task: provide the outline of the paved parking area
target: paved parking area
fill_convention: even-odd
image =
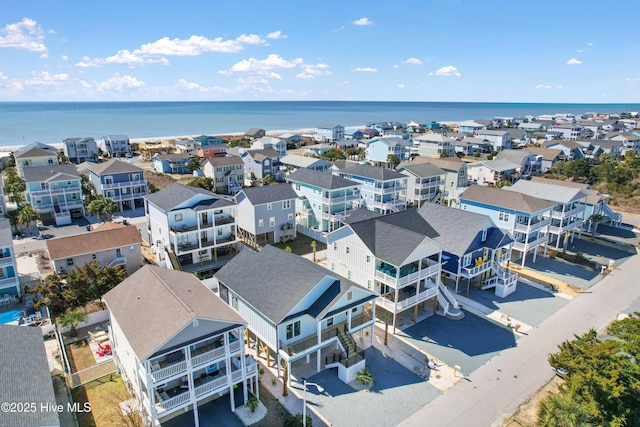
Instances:
[[[465,317],[460,320],[451,320],[441,316],[432,316],[400,332],[402,338],[421,350],[434,356],[449,366],[461,366],[460,371],[467,375],[477,369],[502,350],[516,346],[516,337],[512,331],[465,311]]]
[[[375,348],[371,347],[366,350],[367,365],[374,378],[374,384],[370,391],[357,391],[341,381],[338,377],[335,369],[325,370],[309,378],[308,381],[321,385],[324,389],[324,393],[319,393],[315,387],[307,386],[307,404],[320,412],[325,419],[335,426],[354,427],[369,426],[395,426],[417,410],[440,395],[440,392],[426,381],[402,366],[392,359],[388,358]]]
[[[551,293],[528,284],[523,280],[519,280],[516,291],[505,298],[501,298],[496,296],[493,289],[485,290],[480,290],[476,288],[470,288],[469,298],[493,310],[496,310],[531,326],[537,326],[549,316],[566,305],[570,301]]]
[[[588,289],[600,280],[603,276],[591,269],[572,264],[556,259],[547,258],[538,255],[534,264],[532,255],[528,255],[526,262],[525,267],[545,276],[548,276],[584,290]]]
[[[230,427],[242,427],[244,425],[236,415],[231,411],[230,404],[230,396],[226,394],[214,400],[198,407],[199,427],[217,427],[221,426]],[[167,421],[162,423],[162,427],[187,427],[195,425],[193,411],[191,410]],[[237,405],[241,405],[237,402],[242,402],[242,394],[236,393],[236,399],[241,398],[235,401]]]

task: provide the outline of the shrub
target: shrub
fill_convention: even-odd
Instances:
[[[252,397],[248,399],[245,405],[251,412],[255,412],[255,411],[258,407],[260,402],[259,401],[256,397]]]
[[[373,377],[367,367],[365,367],[360,371],[355,374],[356,379],[362,384],[366,386],[369,386],[373,381]]]
[[[287,418],[283,425],[283,427],[299,427],[303,426],[303,417],[301,413],[298,413],[294,415]],[[310,415],[306,415],[306,424],[308,427],[312,427],[312,419]]]

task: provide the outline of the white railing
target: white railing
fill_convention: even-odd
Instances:
[[[394,301],[389,300],[383,296],[379,296],[376,300],[376,304],[382,307],[391,312],[395,312],[396,310],[396,305]]]
[[[214,360],[223,357],[225,354],[225,347],[220,347],[215,349],[214,349],[202,354],[192,357],[191,360],[192,366],[196,367],[200,365]]]
[[[240,350],[242,345],[241,341],[238,340],[238,341],[233,342],[229,345],[230,353],[232,353],[236,352]]]
[[[516,223],[514,229],[519,232],[526,233],[537,230],[545,226],[550,224],[551,220],[550,218],[546,218],[529,225],[528,224]]]
[[[245,359],[246,361],[246,373],[248,377],[249,377],[257,373],[257,363],[253,358],[249,357]]]
[[[407,186],[405,185],[397,185],[395,186],[382,188],[382,192],[383,194],[387,194],[405,190],[407,189]]]
[[[446,316],[448,313],[450,305],[446,298],[444,297],[442,293],[438,292],[437,295],[437,300],[443,309],[443,314]]]
[[[196,397],[198,397],[204,394],[226,387],[227,383],[227,376],[223,376],[223,377],[215,379],[197,387],[194,389]]]
[[[183,361],[151,372],[154,382],[158,382],[169,377],[176,375],[186,370],[187,366],[185,361]]]
[[[242,378],[243,374],[242,370],[240,369],[241,370],[237,370],[231,373],[231,378],[232,382],[236,382],[238,380]]]
[[[117,257],[108,264],[106,265],[109,267],[117,266],[122,265],[126,265],[126,258],[124,257]]]
[[[0,258],[0,266],[9,265],[13,263],[13,261],[12,257],[8,256],[6,257],[4,257]]]
[[[418,271],[402,277],[398,280],[398,284],[401,285],[414,282],[418,280],[434,274],[440,272],[440,266],[438,263],[434,263],[434,264],[426,268],[424,268]]]
[[[445,298],[452,304],[454,308],[458,309],[459,305],[457,300],[450,291],[442,282],[438,281],[438,288]]]
[[[522,252],[527,251],[532,248],[534,248],[547,243],[548,239],[548,235],[544,235],[534,240],[531,240],[527,242],[517,242],[517,241],[512,244],[514,249]]]
[[[165,412],[188,402],[190,398],[190,393],[186,392],[179,395],[169,399],[161,401],[156,404],[156,409],[158,414]]]
[[[29,193],[34,196],[41,196],[67,194],[75,194],[73,193],[80,194],[82,189],[79,187],[68,187],[66,188],[44,189],[41,190],[31,191]]]
[[[474,277],[490,269],[492,261],[486,261],[479,265],[474,267],[468,268],[470,267],[465,267],[464,269],[469,277]]]
[[[102,189],[114,189],[126,187],[139,186],[147,186],[147,180],[140,180],[136,181],[133,181],[114,183],[109,184],[105,183],[101,185]]]

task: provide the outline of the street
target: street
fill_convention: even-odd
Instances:
[[[634,286],[635,280],[640,274],[640,257],[634,255],[586,292],[549,317],[528,335],[520,339],[517,346],[503,351],[454,387],[413,414],[398,425],[405,426],[422,426],[426,424],[441,426],[485,426],[502,425],[504,419],[514,413],[519,406],[551,379],[554,374],[547,360],[548,355],[557,351],[557,345],[564,341],[573,339],[575,334],[581,335],[591,328],[599,330],[605,327],[640,297],[640,287]]]

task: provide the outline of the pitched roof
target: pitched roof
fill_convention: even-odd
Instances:
[[[402,172],[403,170],[407,170],[417,177],[422,178],[430,177],[438,175],[445,175],[446,172],[434,164],[430,163],[424,163],[414,164],[408,163],[398,169],[398,172]]]
[[[347,167],[340,171],[341,174],[346,174],[383,181],[401,178],[406,178],[405,175],[391,169],[379,167],[371,165],[359,164],[355,164]]]
[[[67,258],[83,254],[94,253],[110,249],[121,247],[127,247],[131,245],[142,244],[142,240],[138,229],[134,226],[126,226],[118,224],[107,223],[91,232],[72,236],[55,238],[46,241],[48,251],[52,260]]]
[[[456,156],[444,158],[429,158],[425,157],[417,156],[408,164],[430,163],[435,165],[446,171],[458,171],[461,167],[465,166],[465,162]],[[402,162],[399,166],[403,167],[407,164],[407,162]]]
[[[550,140],[552,141],[547,141],[542,144],[543,148],[548,148],[554,146],[561,145],[566,147],[570,149],[574,149],[579,148],[582,146],[575,141],[571,140]]]
[[[208,206],[229,206],[234,204],[232,201],[218,194],[215,194],[207,190],[197,187],[188,186],[183,184],[175,183],[157,192],[143,196],[149,202],[166,211],[170,211],[179,205],[187,201],[197,195],[203,195],[208,196],[210,202]]]
[[[10,221],[6,218],[0,218],[0,247],[8,247],[13,246],[12,227],[11,229]]]
[[[439,235],[433,239],[442,246],[450,253],[461,256],[467,253],[472,247],[475,239],[480,232],[486,228],[487,222],[493,226],[483,246],[490,244],[497,244],[504,245],[510,240],[487,216],[458,209],[430,203],[425,203],[422,207],[418,209],[418,213],[436,230]]]
[[[414,209],[408,209],[397,213],[365,219],[361,221],[351,222],[348,225],[376,257],[380,258],[394,265],[399,265],[421,244],[427,240],[433,240],[439,235],[433,227]]]
[[[328,169],[332,164],[324,160],[312,157],[296,155],[292,154],[288,154],[280,159],[280,162],[286,165],[291,165],[297,167],[307,168],[311,166],[326,166]]]
[[[104,295],[104,299],[112,315],[117,322],[139,360],[143,360],[151,355],[161,346],[196,318],[223,321],[239,325],[246,324],[243,318],[228,306],[199,280],[192,274],[149,265],[146,265]]]
[[[371,299],[375,298],[375,294],[315,263],[297,255],[281,250],[268,244],[259,253],[245,248],[214,275],[236,293],[251,306],[274,324],[280,324],[292,311],[324,278],[329,277],[335,279],[334,283],[317,299],[315,304],[305,310],[311,315],[321,319],[339,297],[354,287],[371,294]]]
[[[90,165],[89,169],[97,175],[101,175],[121,173],[132,172],[143,172],[143,169],[129,163],[115,159],[112,159],[105,162]]]
[[[14,151],[14,158],[31,157],[46,157],[57,156],[57,151],[50,150],[37,147],[33,147],[19,151]]]
[[[475,167],[479,167],[483,166],[495,171],[502,172],[513,170],[517,169],[521,167],[521,165],[513,162],[506,159],[496,159],[492,160],[473,163],[469,164],[469,169]]]
[[[519,165],[523,164],[524,160],[532,156],[531,152],[524,150],[502,150],[495,156],[493,161],[500,160],[506,160],[510,161]]]
[[[39,408],[56,403],[51,374],[49,370],[48,362],[41,330],[37,328],[0,324],[0,371],[2,375],[0,379],[0,401],[4,402],[22,404],[27,402],[37,406],[35,411],[2,411],[2,425],[15,426],[60,426],[60,421],[56,411],[46,411]]]
[[[257,161],[261,161],[265,159],[265,158],[269,158],[278,157],[279,155],[278,151],[274,149],[270,148],[266,149],[250,150],[245,151],[249,155],[255,160]]]
[[[288,176],[285,180],[290,181],[300,182],[324,189],[334,189],[358,186],[361,184],[330,173],[317,171],[304,168],[299,168]]]
[[[25,182],[30,182],[59,181],[71,179],[75,180],[80,178],[79,177],[76,171],[75,165],[71,164],[64,164],[60,165],[54,165],[34,167],[28,167],[23,170],[24,178]]]
[[[267,185],[260,187],[251,187],[243,188],[238,194],[244,193],[247,198],[254,206],[268,203],[297,198],[298,197],[296,193],[289,184],[285,183],[274,185]],[[237,194],[236,198],[237,201]]]
[[[544,200],[565,204],[574,202],[587,197],[589,195],[581,189],[546,182],[519,180],[510,187],[504,187],[505,190],[512,192],[518,192],[540,198]]]
[[[235,165],[244,165],[244,163],[240,157],[232,155],[233,156],[216,157],[208,158],[207,161],[211,166],[216,167]]]
[[[170,154],[157,154],[152,157],[157,158],[161,160],[167,160],[171,161],[180,160],[188,160],[191,156],[190,154],[186,153],[174,153]]]
[[[523,148],[523,151],[529,152],[538,155],[542,156],[542,159],[547,160],[554,160],[562,154],[562,150],[558,149],[552,149],[532,146],[530,147]]]
[[[503,208],[510,209],[525,213],[535,213],[553,208],[556,204],[543,199],[527,195],[527,194],[507,192],[499,188],[476,185],[470,185],[460,196],[460,201],[467,200]]]

